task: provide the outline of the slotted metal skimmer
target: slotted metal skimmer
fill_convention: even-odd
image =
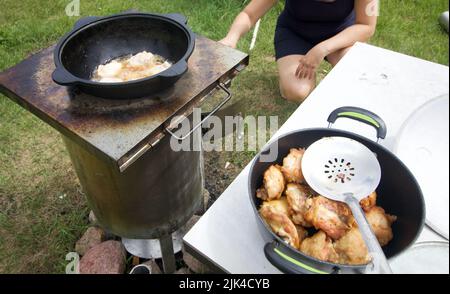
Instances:
[[[302,170],[306,181],[315,191],[323,196],[333,200],[347,203],[351,209],[367,247],[372,257],[372,268],[368,268],[368,272],[388,273],[392,273],[385,256],[377,240],[370,227],[360,206],[359,202],[375,191],[379,184],[381,179],[381,168],[376,156],[373,152],[364,145],[352,139],[341,137],[325,137],[309,146],[305,152],[302,161]]]
[[[340,198],[334,200],[343,201],[341,195],[350,193],[360,200],[366,197],[376,190],[381,178],[381,168],[375,155],[366,147],[362,144],[354,140],[342,137],[326,137],[312,144],[306,151],[302,161],[302,170],[309,185],[319,193],[326,197],[333,198]]]

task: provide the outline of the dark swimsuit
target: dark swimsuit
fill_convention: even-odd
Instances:
[[[277,59],[290,55],[304,55],[312,48],[319,43],[332,37],[355,23],[355,15],[354,6],[355,0],[336,0],[331,2],[330,0],[286,0],[285,8],[278,20],[274,40]]]

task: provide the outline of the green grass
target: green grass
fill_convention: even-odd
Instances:
[[[61,139],[55,131],[5,97],[0,95],[0,273],[31,272],[49,273],[63,272],[65,265],[64,255],[73,249],[74,243],[86,227],[88,209]],[[372,44],[435,62],[448,65],[448,36],[436,22],[440,13],[448,9],[448,0],[397,0],[393,1],[382,1],[382,8],[377,33],[371,41]],[[0,70],[13,66],[28,55],[57,41],[63,33],[69,30],[77,18],[66,17],[64,9],[70,0],[45,1],[31,0],[2,0],[0,10]],[[235,105],[247,114],[260,115],[280,115],[280,126],[298,106],[280,99],[278,91],[276,67],[273,57],[273,32],[277,16],[283,7],[282,2],[263,19],[256,48],[251,54],[251,64],[233,83],[232,89],[235,94]],[[216,40],[224,36],[235,15],[240,11],[246,1],[232,0],[151,0],[147,1],[113,0],[93,1],[81,0],[81,16],[110,14],[133,8],[144,11],[163,12],[181,12],[189,17],[189,24],[196,32]],[[253,152],[225,153],[221,155],[224,159],[242,167],[251,159]],[[248,51],[250,34],[239,45],[239,50]],[[330,67],[324,64],[319,73],[320,79],[329,71]]]

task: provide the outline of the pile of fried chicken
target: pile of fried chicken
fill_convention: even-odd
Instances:
[[[263,186],[257,190],[256,196],[263,201],[259,211],[262,217],[275,233],[283,239],[288,244],[307,255],[323,261],[341,264],[356,265],[362,265],[370,262],[370,256],[349,207],[344,203],[333,201],[316,194],[306,183],[300,166],[305,149],[291,149],[289,154],[283,159],[283,166],[275,165],[270,166],[264,173]],[[374,192],[360,202],[367,219],[381,246],[387,245],[393,239],[392,225],[396,220],[396,216],[387,214],[384,209],[376,205],[378,195]]]

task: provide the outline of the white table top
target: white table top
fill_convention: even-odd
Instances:
[[[310,96],[292,115],[271,140],[296,129],[315,127],[327,127],[327,117],[335,109],[342,106],[355,106],[365,108],[377,114],[386,121],[389,136],[380,143],[392,151],[394,139],[404,121],[422,104],[449,91],[449,71],[448,67],[365,44],[358,43],[351,50],[318,86]],[[214,265],[229,273],[260,274],[280,273],[264,256],[263,248],[265,243],[259,232],[247,191],[248,176],[250,165],[248,165],[192,229],[184,237],[185,244]],[[375,139],[375,130],[369,126],[345,119],[341,119],[333,126]],[[439,236],[425,228],[418,241],[427,241],[442,240]]]

